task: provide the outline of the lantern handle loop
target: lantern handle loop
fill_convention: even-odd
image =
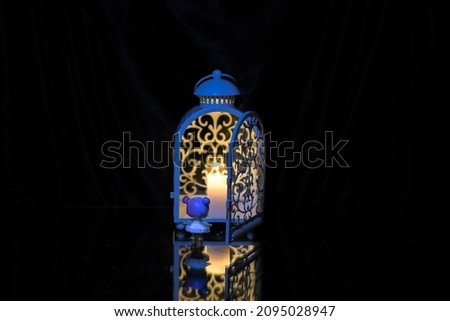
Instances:
[[[194,88],[194,91],[203,83],[208,80],[213,79],[220,79],[222,78],[226,80],[230,80],[235,84],[237,83],[235,78],[230,75],[221,73],[221,71],[219,70],[214,70],[213,73],[202,78],[197,82]]]

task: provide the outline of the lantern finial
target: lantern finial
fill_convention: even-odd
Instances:
[[[219,70],[217,69],[213,71],[213,78],[216,79],[220,79],[222,75],[222,72]]]

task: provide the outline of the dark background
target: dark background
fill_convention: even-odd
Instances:
[[[170,262],[172,229],[171,212],[172,169],[137,168],[137,156],[132,159],[131,168],[101,169],[101,145],[108,140],[122,140],[122,132],[130,132],[133,140],[170,141],[180,119],[198,100],[192,95],[195,82],[217,68],[236,77],[241,93],[240,101],[243,107],[258,112],[275,141],[295,141],[295,152],[308,140],[324,141],[325,131],[333,131],[336,140],[350,140],[342,153],[350,168],[279,168],[267,170],[265,223],[257,232],[264,245],[263,299],[281,300],[450,300],[446,244],[447,234],[439,232],[445,212],[436,205],[442,198],[432,178],[439,177],[439,158],[433,143],[442,136],[436,110],[448,107],[447,87],[448,63],[444,61],[443,47],[448,38],[443,25],[446,17],[436,1],[155,1],[137,2],[115,0],[66,2],[62,1],[0,1],[2,141],[2,233],[8,238],[1,262],[7,273],[3,273],[2,298],[16,300],[171,300]]]

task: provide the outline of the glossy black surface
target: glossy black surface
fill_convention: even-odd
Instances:
[[[172,300],[172,281],[171,268],[173,256],[172,247],[173,227],[170,208],[120,209],[92,208],[61,208],[45,210],[43,215],[33,211],[11,211],[6,232],[7,239],[6,250],[3,254],[4,280],[2,287],[2,299],[39,300]],[[391,235],[388,228],[377,230],[376,226],[366,226],[362,223],[356,227],[346,227],[342,225],[322,226],[319,219],[327,213],[303,213],[304,223],[300,225],[290,223],[288,213],[279,211],[266,214],[265,222],[257,231],[257,238],[261,241],[263,250],[262,300],[378,300],[441,299],[448,298],[447,260],[432,249],[431,243],[419,238],[413,239],[404,238],[393,225]]]

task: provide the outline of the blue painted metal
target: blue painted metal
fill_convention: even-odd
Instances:
[[[221,70],[214,70],[212,74],[205,77],[199,80],[195,86],[194,93],[195,95],[200,97],[203,96],[221,97],[230,96],[236,96],[240,94],[239,90],[235,84],[235,79],[231,76],[227,74],[222,74]]]

